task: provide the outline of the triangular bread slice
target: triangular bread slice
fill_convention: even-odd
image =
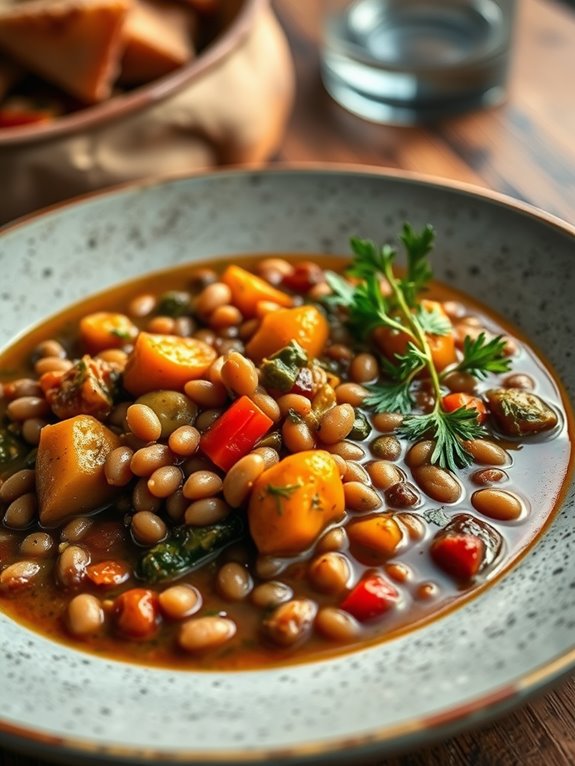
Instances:
[[[0,4],[0,47],[32,71],[71,94],[86,102],[97,102],[109,97],[117,74],[123,43],[122,31],[127,12],[131,5],[131,0],[31,0],[10,5]]]
[[[195,55],[194,41],[197,21],[195,14],[190,8],[170,0],[134,0],[134,5],[127,18],[124,29],[124,38],[125,46],[120,80],[124,85],[136,85],[151,81],[168,73],[190,61]]]

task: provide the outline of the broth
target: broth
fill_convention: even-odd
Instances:
[[[402,507],[395,497],[375,488],[383,503],[379,508],[358,511],[346,507],[343,518],[327,522],[312,544],[295,553],[262,556],[250,536],[222,551],[217,557],[176,581],[193,585],[202,595],[202,609],[186,619],[170,619],[160,609],[153,632],[145,637],[124,636],[118,626],[118,596],[129,589],[144,588],[160,593],[172,583],[145,583],[134,578],[133,567],[147,550],[130,535],[129,526],[133,511],[134,477],[117,495],[112,506],[95,515],[87,515],[92,524],[77,546],[89,552],[91,564],[120,559],[130,572],[126,582],[104,589],[88,579],[64,588],[56,582],[57,556],[63,552],[61,529],[69,520],[46,530],[35,520],[21,529],[0,527],[0,565],[4,570],[16,561],[33,560],[40,569],[29,585],[0,590],[0,607],[11,617],[52,638],[111,658],[184,669],[240,669],[265,667],[319,658],[359,648],[421,625],[469,599],[491,583],[525,552],[549,521],[561,497],[571,458],[570,434],[574,427],[565,396],[549,368],[519,333],[473,301],[446,286],[434,283],[426,297],[456,307],[477,326],[496,336],[505,335],[513,341],[512,369],[504,374],[488,373],[475,387],[480,398],[512,373],[527,376],[534,382],[533,392],[554,411],[558,421],[551,430],[524,438],[504,434],[488,420],[488,438],[504,451],[505,465],[473,462],[454,473],[462,494],[454,503],[431,498],[419,484],[405,458],[412,441],[396,434],[378,431],[373,424],[373,408],[358,406],[373,427],[368,437],[351,440],[364,453],[352,462],[364,467],[378,459],[372,443],[380,436],[389,434],[401,454],[387,462],[398,469],[417,498],[415,504]],[[72,361],[86,352],[78,334],[79,319],[98,310],[128,314],[138,330],[148,329],[158,310],[138,319],[128,309],[138,296],[189,290],[194,303],[205,287],[191,287],[203,265],[196,263],[144,277],[79,303],[42,324],[5,350],[0,360],[0,383],[35,377],[35,349],[45,339],[58,339]],[[352,615],[353,631],[337,641],[333,626],[328,631],[308,626],[305,635],[286,646],[261,629],[274,610],[254,604],[253,588],[271,580],[287,585],[295,599],[311,601],[317,614],[328,608]],[[444,526],[461,512],[489,526],[501,537],[502,549],[484,572],[465,580],[453,576],[430,556],[433,540]],[[359,520],[379,516],[393,519],[402,540],[389,556],[359,542],[361,536],[348,534],[337,551],[332,543],[330,554],[341,554],[349,570],[346,588],[325,593],[325,583],[311,575],[311,561],[330,548],[321,537],[331,529],[351,529]],[[381,575],[397,594],[392,606],[379,617],[360,619],[340,606],[369,573]],[[235,635],[205,651],[186,651],[179,638],[183,622],[205,616],[223,616],[235,625]],[[103,625],[82,637],[70,635],[69,603],[80,591],[95,596],[102,607]],[[470,501],[473,494],[488,488],[511,494],[520,504],[518,519],[497,519],[478,512]],[[246,596],[236,601],[222,595],[217,574],[225,562],[239,564],[247,575]],[[25,557],[19,549],[24,539],[36,530],[47,532],[53,542],[53,552],[42,558]],[[348,380],[349,368],[337,360],[333,347],[340,344],[332,324],[332,337],[321,354],[329,373],[341,378],[340,385]],[[341,269],[342,260],[313,255],[320,269]],[[249,257],[233,260],[246,269],[259,268],[260,259]],[[154,509],[169,527],[174,526],[161,499]],[[217,332],[229,343],[239,336],[226,325]],[[6,420],[10,397],[0,400],[1,419]],[[354,354],[372,352],[363,342],[350,347]],[[21,462],[0,474],[5,480],[25,463]],[[301,257],[276,255],[289,265],[301,261]],[[221,275],[227,261],[209,264]],[[196,332],[210,323],[195,316]],[[204,461],[207,470],[223,476],[225,472]],[[288,499],[294,485],[287,485],[281,498]],[[124,392],[119,396],[128,403],[137,398]],[[355,477],[366,480],[360,469],[351,466]],[[476,473],[492,470],[479,484]],[[415,388],[425,392],[425,383],[415,379]],[[247,499],[235,513],[245,514]],[[316,448],[327,449],[315,435]],[[177,466],[186,464],[183,458],[172,461]],[[283,443],[279,457],[289,454]],[[6,500],[0,507],[5,514],[9,505]],[[125,341],[128,352],[134,340]],[[463,318],[453,319],[456,328]]]

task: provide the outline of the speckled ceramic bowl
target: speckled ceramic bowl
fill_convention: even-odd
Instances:
[[[111,662],[48,641],[0,615],[0,739],[7,744],[74,762],[93,761],[207,764],[298,761],[335,764],[415,745],[494,715],[566,673],[575,663],[575,486],[572,482],[559,512],[547,532],[523,560],[487,591],[448,615],[396,639],[334,659],[276,670],[222,674],[167,671]],[[137,274],[191,259],[250,251],[346,251],[350,235],[357,233],[379,240],[393,235],[407,218],[418,226],[432,221],[438,232],[437,276],[468,292],[518,325],[550,357],[572,398],[575,394],[575,313],[565,307],[575,294],[575,228],[497,196],[407,176],[365,172],[274,170],[260,173],[235,172],[134,187],[67,206],[8,229],[0,239],[0,339],[3,344],[28,325],[81,296]]]

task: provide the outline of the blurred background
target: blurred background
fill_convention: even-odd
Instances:
[[[571,81],[575,66],[575,11],[571,0],[355,0],[127,0],[5,0],[0,14],[0,222],[5,222],[58,201],[118,183],[228,165],[260,165],[268,161],[360,163],[433,175],[484,186],[535,204],[566,219],[574,220],[575,166],[572,137],[575,133],[575,91]],[[384,124],[360,118],[338,104],[322,85],[321,67],[325,21],[359,5],[363,27],[377,29],[375,65],[400,73],[416,59],[425,85],[395,79],[387,96]],[[491,6],[512,20],[508,56],[491,61],[502,80],[484,101],[474,97],[465,102],[465,92],[477,93],[490,73],[475,66],[487,53],[483,39],[492,33],[485,10]],[[411,9],[421,6],[426,10],[472,8],[477,36],[466,39],[461,19],[448,30],[426,27],[422,18],[407,31],[402,26]],[[337,75],[342,58],[358,47],[356,39],[345,50],[330,48]],[[383,7],[394,25],[385,37],[385,21],[376,14]],[[411,92],[415,105],[411,111],[389,109],[389,103],[407,107]],[[361,70],[359,90],[373,72]],[[54,38],[54,17],[58,18],[59,35]],[[339,94],[331,76],[330,93]],[[435,98],[432,87],[445,90]],[[444,23],[432,15],[430,24]]]

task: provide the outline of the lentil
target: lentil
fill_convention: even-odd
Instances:
[[[6,567],[0,574],[0,591],[15,591],[24,589],[31,586],[34,580],[41,571],[40,565],[36,562],[32,561],[23,560],[14,563]]]
[[[321,554],[312,560],[308,569],[308,576],[314,588],[322,592],[329,593],[338,593],[344,590],[348,585],[351,575],[351,569],[350,564],[347,558],[344,554],[337,552],[327,552]]]
[[[114,486],[125,486],[133,477],[131,466],[132,457],[134,453],[132,449],[126,446],[121,446],[111,451],[106,458],[104,466],[105,474],[107,482]]]
[[[276,644],[284,647],[291,646],[306,639],[311,631],[317,610],[316,604],[308,599],[296,599],[284,603],[279,606],[263,621],[262,629],[267,638]]]
[[[163,466],[169,465],[173,463],[173,455],[167,446],[162,444],[154,444],[137,450],[132,456],[130,463],[130,468],[133,474],[140,477],[149,477],[154,471]]]
[[[55,548],[54,541],[50,534],[43,532],[35,532],[26,536],[22,541],[20,545],[20,552],[25,556],[33,558],[44,558],[49,556],[54,552]]]
[[[374,487],[385,490],[397,483],[404,481],[405,478],[400,469],[391,462],[383,460],[376,460],[368,463],[365,468]]]
[[[352,380],[356,383],[361,384],[376,381],[379,375],[379,366],[375,356],[368,353],[360,353],[353,357],[350,366],[349,373]]]
[[[366,398],[369,394],[368,390],[362,386],[356,383],[343,383],[336,386],[335,390],[337,403],[342,404],[346,403],[356,407],[361,406]]]
[[[187,457],[194,454],[198,448],[200,437],[199,431],[194,427],[190,425],[185,425],[179,427],[170,434],[168,441],[168,445],[171,451],[175,454],[182,457]]]
[[[375,457],[383,460],[392,461],[398,460],[401,454],[401,446],[399,441],[394,435],[384,435],[376,438],[371,444],[371,450]]]
[[[3,521],[4,525],[12,529],[24,529],[30,526],[36,515],[37,509],[37,500],[35,492],[29,492],[18,497],[11,502],[5,512]]]
[[[76,545],[68,545],[59,555],[56,564],[56,576],[58,581],[66,588],[76,588],[86,579],[86,569],[90,562],[91,558],[88,552],[83,548]]]
[[[398,508],[408,508],[417,505],[419,501],[419,496],[412,486],[411,486],[406,482],[400,481],[386,488],[385,493],[385,499],[388,505]]]

